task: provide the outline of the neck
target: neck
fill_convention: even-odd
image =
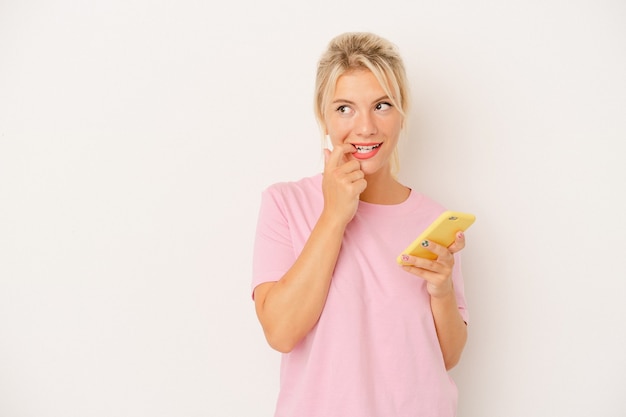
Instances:
[[[389,170],[382,170],[374,174],[365,176],[367,187],[360,196],[360,200],[366,202],[375,204],[388,205],[399,204],[405,201],[408,197],[410,193],[410,189],[401,184],[393,176]]]

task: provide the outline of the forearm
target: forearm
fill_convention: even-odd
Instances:
[[[451,292],[442,297],[431,297],[431,307],[440,346],[445,364],[447,370],[452,369],[459,361],[467,339],[467,327],[459,311],[454,291]]]
[[[257,300],[257,314],[262,325],[269,344],[274,348],[282,352],[289,352],[315,326],[323,310],[337,259],[341,246],[345,225],[337,222],[330,216],[322,215],[314,228],[301,253],[294,264],[280,280],[269,287],[263,296],[263,300]]]

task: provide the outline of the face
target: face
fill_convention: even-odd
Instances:
[[[358,159],[365,174],[372,175],[382,171],[390,173],[390,162],[401,131],[403,118],[399,111],[393,106],[390,98],[370,70],[354,70],[344,74],[338,79],[334,94],[327,109],[325,119],[327,132],[334,147],[342,142],[352,144],[358,150],[349,157]]]

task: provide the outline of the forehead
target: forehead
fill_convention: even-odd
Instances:
[[[352,100],[353,99],[376,99],[387,94],[372,72],[366,69],[358,69],[356,70],[351,70],[341,75],[337,80],[334,91],[333,100],[340,99]]]

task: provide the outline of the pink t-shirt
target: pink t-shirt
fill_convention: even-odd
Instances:
[[[437,337],[425,283],[422,279],[406,272],[396,262],[397,255],[445,209],[438,204],[413,190],[406,201],[397,205],[378,205],[360,202],[356,215],[347,227],[324,309],[316,326],[291,352],[282,356],[280,389],[275,417],[451,417],[456,415],[457,389],[446,370]],[[275,184],[263,192],[253,259],[253,288],[262,283],[279,280],[292,265],[303,248],[323,208],[321,174],[295,182]],[[459,256],[456,260],[453,275],[455,290],[460,312],[466,323],[468,319],[465,302]]]

